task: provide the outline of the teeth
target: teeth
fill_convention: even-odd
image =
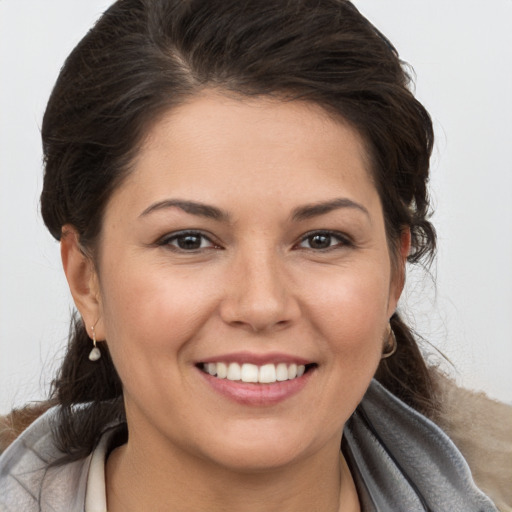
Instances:
[[[217,377],[222,379],[227,377],[227,365],[223,363],[217,363],[217,367],[216,372],[215,371]]]
[[[243,364],[241,368],[241,381],[249,383],[257,383],[259,376],[259,369],[257,365],[251,364]]]
[[[281,363],[276,366],[276,380],[279,381],[284,381],[288,380],[288,368],[286,364],[282,363]]]
[[[305,365],[288,364],[284,363],[274,364],[267,364],[260,366],[246,363],[241,365],[235,362],[227,364],[219,362],[217,363],[207,363],[203,364],[203,370],[207,373],[218,378],[249,383],[272,383],[295,379],[301,377],[305,371]]]
[[[276,368],[274,364],[268,364],[261,366],[259,370],[259,379],[258,379],[260,383],[271,383],[276,382]]]
[[[241,380],[241,366],[236,363],[231,363],[228,368],[227,375],[227,379],[229,380],[236,381]]]

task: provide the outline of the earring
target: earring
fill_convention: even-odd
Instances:
[[[92,332],[93,342],[93,347],[89,354],[89,360],[94,362],[95,361],[99,360],[101,357],[101,353],[100,349],[96,346],[96,338],[94,326],[91,327]]]
[[[388,342],[385,348],[385,353],[384,351],[380,359],[386,359],[394,355],[397,350],[397,342],[395,334],[390,324],[388,326]]]

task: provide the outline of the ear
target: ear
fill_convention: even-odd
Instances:
[[[400,263],[403,270],[403,278],[405,281],[405,266],[407,262],[407,259],[410,253],[411,245],[411,231],[408,226],[401,229],[400,242]]]
[[[85,327],[92,339],[92,332],[91,327],[95,327],[95,333],[98,340],[104,339],[104,331],[101,319],[101,298],[98,277],[92,260],[84,251],[80,245],[78,233],[74,227],[70,225],[65,225],[62,229],[62,234],[60,244],[63,267],[74,302],[82,317]]]
[[[404,227],[401,231],[398,251],[397,260],[394,264],[393,278],[391,287],[390,302],[391,310],[392,308],[391,315],[395,309],[402,292],[405,285],[405,279],[407,259],[409,255],[411,247],[411,232],[409,227]]]

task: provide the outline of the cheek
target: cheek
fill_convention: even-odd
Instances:
[[[315,329],[323,334],[324,341],[329,344],[329,350],[339,357],[337,361],[341,364],[345,362],[360,363],[364,366],[364,361],[368,361],[371,365],[380,354],[384,334],[388,320],[389,298],[389,271],[380,265],[375,268],[364,268],[357,272],[346,272],[332,273],[328,279],[317,279],[310,284],[316,292],[309,297],[308,303]]]
[[[208,318],[214,308],[212,294],[207,285],[208,281],[203,279],[204,286],[198,286],[201,280],[193,279],[187,275],[171,275],[165,267],[157,266],[153,268],[142,263],[135,263],[129,266],[120,264],[110,267],[107,279],[102,282],[102,303],[106,337],[116,364],[135,366],[134,360],[141,364],[145,360],[149,365],[153,354],[179,356],[187,342]],[[152,358],[151,364],[157,364],[161,358]],[[145,273],[140,272],[141,267],[146,269]]]
[[[337,279],[317,281],[317,288],[316,300],[309,301],[309,317],[314,319],[314,330],[323,349],[326,380],[323,396],[319,398],[321,410],[331,411],[324,420],[326,427],[331,420],[334,428],[338,428],[340,422],[344,423],[359,404],[381,360],[383,337],[388,319],[387,308],[389,293],[389,281],[385,278],[386,272],[384,268],[382,273],[370,271],[348,275],[339,274]]]

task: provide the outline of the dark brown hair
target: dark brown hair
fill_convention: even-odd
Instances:
[[[130,165],[150,127],[164,113],[207,87],[242,96],[270,95],[286,101],[309,101],[351,124],[365,140],[374,180],[382,202],[388,239],[396,258],[401,231],[409,227],[412,237],[411,263],[431,258],[435,250],[435,233],[428,219],[427,183],[433,134],[430,116],[409,90],[410,78],[393,45],[346,0],[120,0],[113,4],[68,57],[50,98],[42,126],[45,167],[44,186],[41,198],[42,217],[53,236],[60,240],[62,226],[69,223],[77,229],[83,250],[93,258],[104,211],[111,194],[130,171]],[[122,386],[108,352],[108,342],[102,345],[103,357],[93,364],[86,357],[92,345],[80,319],[73,320],[68,351],[53,390],[53,401],[61,405],[60,443],[72,459],[90,453],[102,426],[114,419],[123,418]],[[384,385],[410,405],[429,414],[435,406],[432,379],[413,335],[396,312],[391,319],[398,342],[397,354],[381,363],[376,376]]]

